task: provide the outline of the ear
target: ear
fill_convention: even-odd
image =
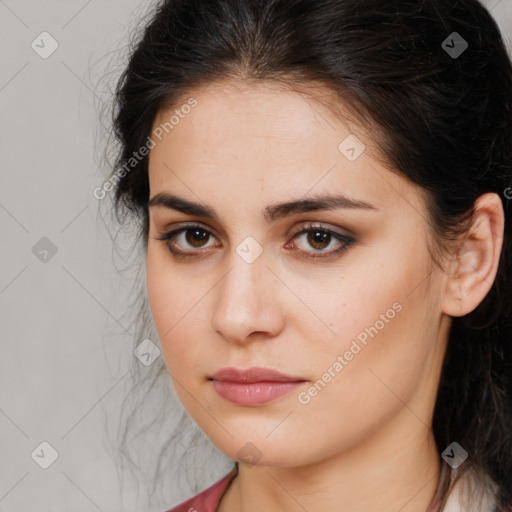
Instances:
[[[475,309],[485,297],[491,288],[496,276],[503,243],[504,223],[504,212],[500,196],[495,193],[485,193],[478,198],[475,203],[475,212],[470,226],[461,239],[454,253],[442,301],[442,308],[444,313],[453,317],[466,315]]]

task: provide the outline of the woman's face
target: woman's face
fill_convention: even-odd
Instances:
[[[370,156],[375,147],[369,135],[354,125],[336,119],[310,97],[267,83],[256,86],[237,86],[232,83],[201,88],[189,95],[195,99],[161,112],[154,123],[154,142],[149,161],[150,199],[172,194],[183,202],[154,200],[150,208],[147,272],[148,295],[165,362],[180,400],[201,429],[230,458],[259,464],[291,467],[312,463],[344,453],[352,448],[424,438],[429,428],[449,323],[440,306],[445,280],[444,274],[434,268],[427,247],[427,212],[421,191]],[[226,367],[242,370],[258,367],[284,373],[292,382],[249,384],[210,380],[215,373]],[[166,233],[186,227],[170,240],[157,240]],[[198,204],[205,212],[182,207],[188,203]]]

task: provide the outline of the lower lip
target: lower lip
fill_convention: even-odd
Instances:
[[[266,381],[251,383],[241,383],[229,381],[223,381],[213,380],[213,384],[214,388],[220,396],[237,405],[246,406],[255,406],[267,403],[287,394],[304,384],[304,382],[270,382]]]

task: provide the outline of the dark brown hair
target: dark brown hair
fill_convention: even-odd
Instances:
[[[118,220],[137,219],[143,246],[147,246],[149,189],[147,156],[127,168],[130,157],[147,143],[156,114],[165,106],[180,104],[193,88],[219,80],[274,81],[293,87],[326,87],[363,122],[376,125],[375,137],[390,168],[426,190],[429,206],[429,221],[439,249],[462,233],[471,217],[475,200],[486,191],[500,195],[506,216],[503,246],[497,276],[489,293],[472,313],[453,319],[433,419],[433,430],[440,453],[455,440],[469,453],[468,462],[460,469],[481,468],[498,484],[498,511],[512,506],[512,204],[512,66],[497,25],[487,10],[476,0],[169,0],[159,3],[134,47],[117,89],[113,129],[120,147],[111,177],[124,166],[126,172],[117,180],[113,198]],[[459,55],[450,50],[458,36],[467,42],[467,48]]]

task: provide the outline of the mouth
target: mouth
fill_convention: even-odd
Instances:
[[[260,367],[253,367],[245,370],[229,367],[220,370],[208,378],[212,383],[215,390],[221,397],[230,402],[242,406],[256,406],[265,404],[290,393],[298,387],[308,381],[302,377],[287,375],[277,371]]]

